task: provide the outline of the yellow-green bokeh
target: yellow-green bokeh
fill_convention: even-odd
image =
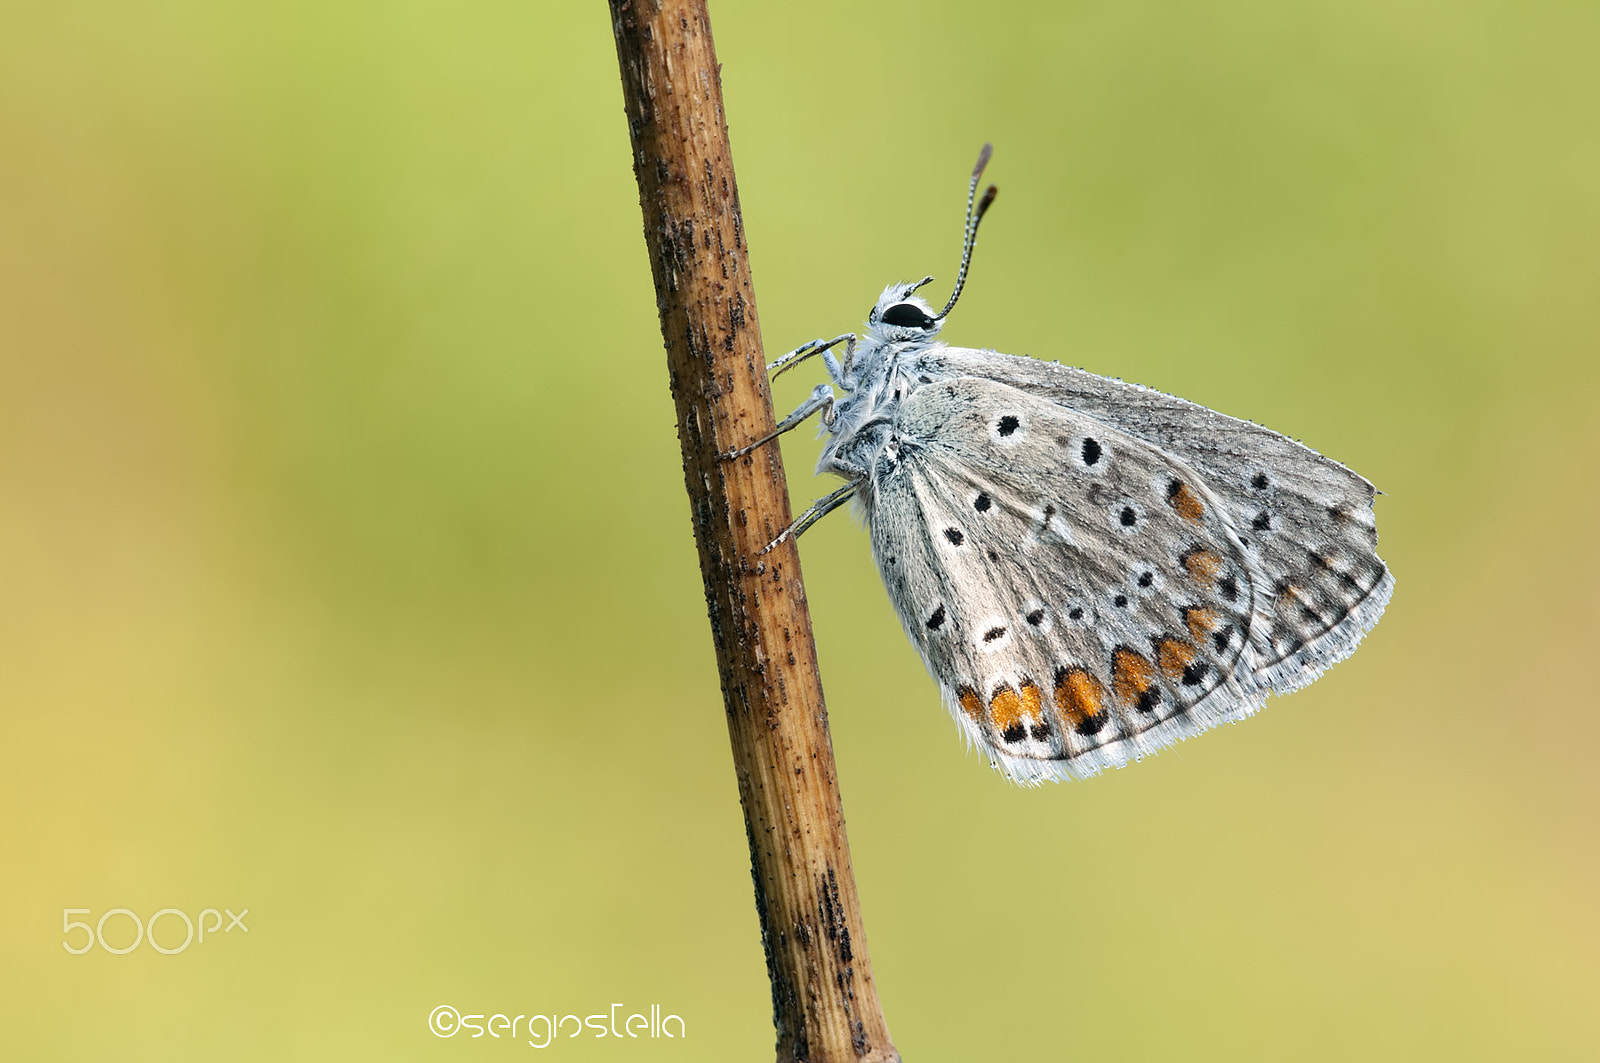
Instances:
[[[770,1006],[643,242],[608,18],[603,4],[18,3],[0,17],[0,1050],[5,1059],[490,1059],[531,1049],[427,1033],[434,1005],[508,1014],[661,1005],[686,1017],[688,1041],[561,1043],[565,1058],[766,1059]],[[965,172],[986,138],[1002,192],[949,340],[1065,361],[1167,390],[1293,434],[1378,483],[1381,546],[1399,581],[1388,615],[1353,660],[1252,720],[1091,783],[1020,792],[963,750],[877,584],[861,529],[839,515],[807,535],[803,550],[873,961],[895,1040],[909,1059],[1582,1059],[1600,1053],[1600,783],[1596,774],[1600,390],[1600,9],[1591,3],[1236,3],[714,5],[729,116],[768,352],[854,327],[886,281],[954,270]],[[249,927],[174,956],[64,952],[61,910],[250,908]],[[784,444],[796,497],[812,497],[815,442],[799,432]],[[815,381],[783,379],[785,409]]]

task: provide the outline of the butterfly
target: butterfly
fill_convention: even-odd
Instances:
[[[1393,591],[1393,577],[1376,552],[1373,485],[1347,468],[1278,433],[1155,390],[1033,358],[941,344],[936,337],[964,287],[980,222],[998,190],[975,196],[992,148],[986,143],[970,178],[962,258],[953,292],[939,313],[914,293],[933,279],[888,285],[869,313],[864,332],[803,344],[768,366],[774,376],[819,355],[830,377],[766,437],[724,456],[735,459],[818,414],[826,437],[817,470],[842,476],[847,483],[809,508],[771,546],[798,534],[847,501],[855,500],[891,603],[960,728],[1010,779],[1026,785],[1091,775],[1258,710],[1268,694],[1295,691],[1350,654],[1379,619]]]

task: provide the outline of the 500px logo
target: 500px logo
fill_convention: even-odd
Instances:
[[[471,1039],[508,1036],[513,1039],[518,1036],[518,1027],[526,1020],[524,1035],[532,1047],[540,1049],[550,1046],[558,1037],[577,1038],[587,1029],[593,1031],[593,1038],[682,1038],[686,1036],[684,1020],[676,1014],[661,1015],[661,1005],[651,1005],[648,1015],[634,1013],[619,1020],[618,1012],[625,1005],[614,1002],[608,1011],[581,1017],[574,1014],[558,1015],[553,1014],[517,1015],[514,1019],[501,1012],[490,1015],[478,1014],[463,1015],[450,1004],[439,1005],[429,1015],[429,1029],[439,1038],[450,1038],[464,1030],[472,1031]],[[671,1032],[674,1022],[678,1032]]]
[[[249,928],[242,922],[249,909],[244,907],[236,916],[230,909],[207,908],[201,911],[197,921],[193,920],[183,911],[175,908],[164,908],[155,912],[146,923],[134,912],[125,908],[116,908],[105,911],[94,925],[71,919],[75,915],[92,915],[92,910],[64,908],[62,948],[76,956],[89,952],[97,942],[104,951],[117,955],[129,954],[145,941],[158,952],[168,955],[183,953],[196,939],[196,921],[198,925],[198,942],[204,944],[208,933],[214,936],[222,924],[223,912],[230,922],[221,930],[225,934],[237,928],[248,934]],[[162,946],[156,939],[156,925],[164,917],[180,920],[185,928],[185,936],[181,944],[171,947]],[[133,939],[128,945],[117,947],[107,941],[104,927],[113,916],[125,916],[132,924]],[[74,947],[71,941],[72,931],[82,929],[87,936],[81,947]],[[206,926],[207,916],[214,917],[211,926]]]

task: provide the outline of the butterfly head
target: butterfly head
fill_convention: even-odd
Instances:
[[[928,303],[914,294],[917,289],[930,282],[934,278],[928,277],[916,283],[897,282],[886,288],[869,314],[867,324],[868,340],[883,343],[901,343],[931,340],[939,331],[943,323],[943,315],[938,315]]]
[[[886,288],[869,315],[867,325],[869,340],[882,344],[929,341],[936,336],[960,295],[965,283],[980,221],[997,195],[997,188],[991,184],[979,200],[975,193],[991,153],[991,146],[985,143],[970,177],[962,256],[954,289],[943,309],[935,313],[929,304],[913,293],[933,280],[931,276],[914,283],[895,283]]]

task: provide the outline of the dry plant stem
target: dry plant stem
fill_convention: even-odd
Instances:
[[[769,433],[774,423],[722,103],[720,77],[704,0],[610,1],[635,166],[711,626],[752,859],[757,908],[772,989],[778,1060],[897,1061],[877,998],[856,894],[800,568],[792,541],[756,556],[792,519],[779,449],[772,444],[731,462],[718,456]]]

